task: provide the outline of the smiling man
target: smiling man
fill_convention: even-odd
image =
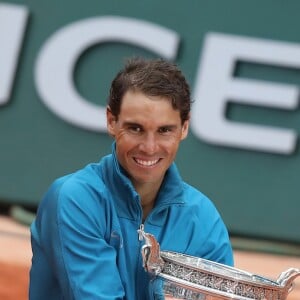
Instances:
[[[144,270],[142,265],[141,250],[143,243],[138,238],[137,231],[142,224],[145,230],[156,237],[162,249],[179,252],[208,259],[229,265],[233,264],[232,251],[226,228],[218,212],[210,200],[203,194],[182,180],[174,162],[180,142],[188,136],[191,103],[189,87],[182,73],[176,65],[159,59],[155,60],[132,59],[128,61],[124,69],[120,71],[112,82],[107,109],[107,124],[108,132],[114,139],[111,154],[102,158],[99,163],[93,163],[78,171],[58,179],[51,185],[39,207],[36,219],[31,227],[33,257],[30,275],[30,299],[97,299],[110,300],[121,299],[134,300],[161,299],[153,289],[149,289],[150,276]]]
[[[126,172],[136,190],[141,198],[141,203],[143,210],[143,218],[144,220],[154,205],[157,193],[163,181],[166,172],[175,158],[180,141],[186,137],[188,132],[188,120],[181,121],[180,112],[173,109],[170,100],[165,97],[159,96],[148,96],[139,91],[129,90],[124,94],[119,115],[115,116],[109,107],[107,108],[108,131],[116,139],[116,152],[119,162]]]

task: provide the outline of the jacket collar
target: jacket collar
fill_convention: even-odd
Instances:
[[[102,172],[102,178],[112,194],[117,208],[119,217],[121,217],[133,219],[142,218],[142,210],[139,196],[123,168],[118,161],[116,154],[116,146],[114,141],[112,148],[112,154],[105,157]],[[174,162],[167,171],[164,179],[158,194],[155,206],[155,210],[159,207],[163,206],[164,207],[173,204],[183,204],[183,182]]]

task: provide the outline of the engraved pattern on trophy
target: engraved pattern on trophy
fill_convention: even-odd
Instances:
[[[227,279],[223,277],[215,275],[209,274],[199,271],[194,270],[177,264],[173,262],[165,262],[164,269],[163,267],[162,273],[177,278],[182,279],[188,282],[201,286],[215,290],[240,296],[247,298],[261,300],[278,300],[282,299],[282,292],[269,288],[264,288],[243,283],[239,283],[238,281],[234,280]]]

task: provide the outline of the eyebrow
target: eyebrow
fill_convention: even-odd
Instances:
[[[177,128],[179,126],[175,125],[169,124],[171,125],[163,125],[158,127],[160,128],[164,128],[173,129],[173,130]]]
[[[128,127],[131,126],[135,126],[142,127],[141,123],[140,125],[139,123],[126,121],[125,123],[124,121],[124,126]]]
[[[128,127],[132,126],[144,128],[144,126],[143,126],[139,123],[127,121],[125,123],[124,121],[124,126]],[[164,128],[173,129],[173,130],[177,128],[178,126],[174,124],[164,124],[166,125],[162,125],[157,128]]]

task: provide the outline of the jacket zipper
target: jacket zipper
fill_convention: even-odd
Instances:
[[[144,237],[143,239],[144,225],[143,223],[141,224],[140,225],[138,231],[137,229],[138,233],[138,237],[139,241],[143,241]]]

